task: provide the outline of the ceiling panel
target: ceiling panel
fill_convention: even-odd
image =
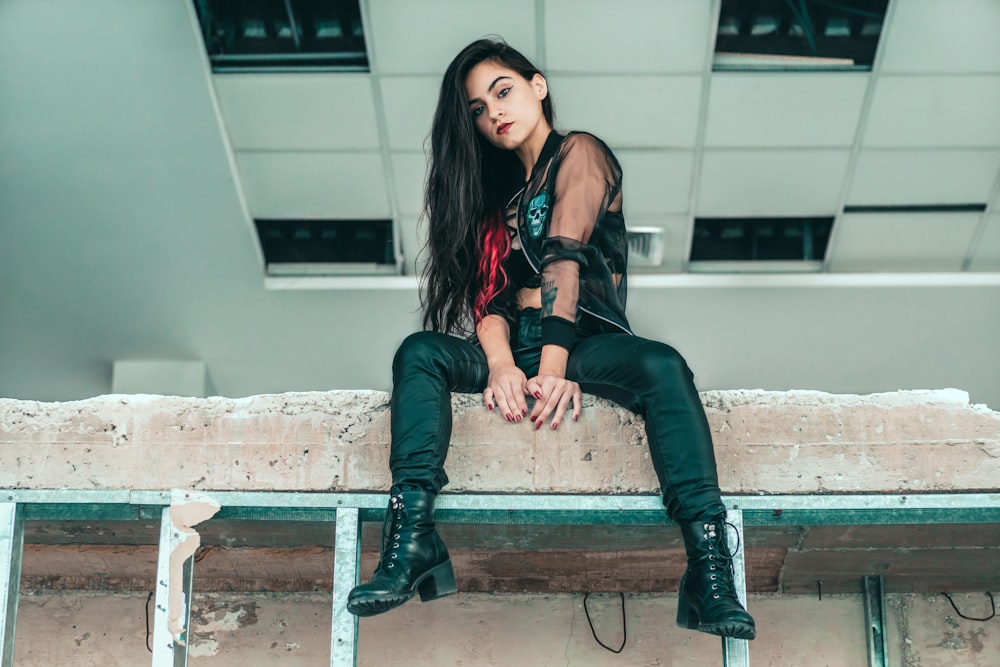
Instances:
[[[438,98],[440,82],[439,77],[417,76],[413,77],[384,77],[379,81],[386,122],[388,145],[393,149],[421,150],[430,133],[431,124]]]
[[[549,76],[549,87],[555,107],[557,126],[567,130],[586,130],[599,136],[610,145],[617,147],[694,147],[696,137],[702,77],[692,76],[559,76]]]
[[[967,150],[863,150],[859,154],[847,203],[858,205],[886,205],[984,203],[988,201],[995,180],[1000,169],[1000,150],[987,151]]]
[[[290,74],[272,75],[250,74],[213,75],[222,113],[235,149],[314,150],[347,150],[379,147],[379,143],[371,81],[368,75],[346,74]]]
[[[926,72],[1000,72],[1000,2],[994,0],[906,0],[894,2],[893,16],[883,48],[881,71],[890,73],[901,72],[921,73]]]
[[[664,233],[664,248],[663,261],[659,266],[651,267],[638,266],[634,261],[629,268],[629,274],[646,273],[676,273],[682,270],[687,257],[691,217],[687,215],[668,214],[656,216],[628,216],[626,220],[628,229],[633,230],[640,227],[653,227],[662,229]]]
[[[374,69],[379,73],[397,74],[414,73],[435,74],[440,78],[455,55],[469,43],[483,36],[500,35],[511,45],[531,60],[535,60],[535,0],[506,0],[501,4],[479,0],[375,0],[368,3],[370,22],[366,32],[374,59]]]
[[[961,271],[975,228],[982,216],[975,213],[893,213],[889,214],[846,214],[837,220],[829,252],[831,270],[846,272],[888,272]]]
[[[693,151],[644,151],[626,150],[615,151],[623,170],[624,213],[628,216],[687,212],[690,207],[690,193],[694,156]]]
[[[969,269],[975,271],[1000,271],[1000,214],[987,215],[984,233],[976,246]]]
[[[849,150],[820,149],[812,150],[731,150],[707,149],[704,153],[696,215],[701,216],[723,215],[742,216],[769,215],[832,215],[836,212],[849,158]]]
[[[700,72],[704,70],[712,33],[712,3],[704,0],[620,0],[612,4],[604,0],[546,0],[544,4],[546,69],[550,72],[628,72],[637,73],[682,72]]]
[[[979,75],[975,76],[882,76],[877,82],[863,142],[865,146],[904,147],[1000,147],[1000,76]]]
[[[277,152],[261,153],[237,153],[237,161],[247,202],[252,216],[256,218],[389,218],[390,212],[381,157],[379,153],[281,153]]]
[[[712,75],[707,120],[705,142],[707,146],[732,146],[737,147],[852,146],[863,103],[868,74],[834,73],[717,73]]]
[[[424,182],[426,174],[427,158],[423,152],[394,152],[391,156],[391,160],[399,214],[404,215],[419,216],[422,211]]]

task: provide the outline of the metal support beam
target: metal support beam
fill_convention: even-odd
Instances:
[[[886,613],[885,606],[884,579],[881,574],[876,576],[864,576],[863,581],[863,589],[865,612],[865,619],[867,627],[867,639],[869,663],[870,667],[889,667],[887,641],[885,630]]]
[[[169,506],[171,493],[163,490],[132,490],[124,491],[7,489],[0,510],[0,667],[11,667],[25,520],[101,516],[96,520],[149,518],[162,511],[157,579],[153,667],[178,667],[187,664],[187,636],[192,598],[193,558],[186,558],[182,576],[170,580],[170,561],[183,537],[172,525]],[[1000,522],[1000,493],[963,493],[955,494],[754,496],[724,496],[733,530],[727,531],[733,553],[734,582],[738,596],[746,604],[744,524],[766,526],[802,520],[807,525],[843,525],[953,523],[978,524]],[[361,518],[374,521],[384,510],[385,494],[298,492],[216,492],[212,497],[223,504],[231,519],[328,521],[336,517],[331,653],[331,667],[356,664],[358,620],[346,612],[346,595],[358,581]],[[455,494],[438,497],[439,516],[448,522],[490,524],[657,525],[667,523],[659,496]],[[876,667],[888,666],[884,593],[882,577],[869,577],[863,582],[869,637],[869,665]],[[749,644],[744,640],[722,640],[725,667],[749,667]],[[177,639],[170,634],[170,592],[176,593],[175,626],[184,628]]]
[[[24,529],[23,510],[14,502],[0,503],[0,667],[13,667],[14,644],[20,581]]]
[[[337,509],[336,515],[335,551],[333,577],[331,650],[330,663],[331,667],[355,667],[357,658],[358,618],[348,612],[346,607],[348,594],[353,587],[357,585],[361,554],[361,526],[359,510],[355,508],[349,509]]]
[[[741,509],[730,509],[727,513],[727,522],[732,526],[726,531],[730,552],[733,553],[734,586],[738,599],[747,607],[746,581],[745,576],[745,541],[744,536],[743,513]],[[749,667],[749,642],[745,640],[729,638],[722,638],[723,667]]]
[[[170,574],[171,558],[180,542],[180,533],[171,523],[171,509],[168,505],[162,511],[157,570],[154,622],[152,667],[188,667],[188,642],[190,638],[190,616],[193,585],[193,556],[187,558],[183,564],[181,581],[172,581]],[[175,638],[170,627],[171,610],[179,613],[179,624],[182,629],[181,635]],[[171,609],[171,593],[176,591],[180,587],[180,608],[176,611]]]

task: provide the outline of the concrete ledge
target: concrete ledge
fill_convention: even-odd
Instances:
[[[371,391],[335,391],[206,399],[116,394],[66,404],[0,399],[0,488],[154,489],[338,491],[387,490],[389,483],[387,468],[389,440],[388,393]],[[703,392],[702,396],[714,436],[723,492],[733,494],[780,494],[979,491],[996,489],[1000,473],[1000,413],[969,403],[968,393],[950,389],[863,395],[837,395],[808,391],[774,392],[751,390]],[[548,493],[657,493],[641,418],[608,402],[587,396],[581,421],[535,432],[528,422],[510,425],[498,415],[484,410],[479,396],[455,394],[453,441],[447,464],[451,492]]]

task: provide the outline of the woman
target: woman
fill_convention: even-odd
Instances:
[[[457,591],[448,552],[434,528],[434,497],[448,481],[443,468],[451,433],[450,392],[482,393],[487,409],[499,411],[509,423],[529,418],[536,430],[546,424],[555,430],[567,415],[579,418],[582,391],[604,397],[644,416],[651,454],[669,516],[681,525],[689,563],[679,593],[678,625],[718,635],[753,639],[756,625],[735,596],[712,442],[705,414],[686,363],[672,347],[633,335],[625,315],[627,242],[622,212],[621,167],[607,146],[591,134],[553,132],[553,110],[545,78],[524,56],[501,41],[478,40],[459,53],[445,72],[431,134],[431,162],[424,203],[429,222],[424,331],[408,336],[393,361],[390,467],[394,484],[384,527],[381,560],[372,580],[349,593],[348,610],[362,617],[386,612],[418,594],[425,602]],[[464,339],[450,335],[472,324],[476,337]]]

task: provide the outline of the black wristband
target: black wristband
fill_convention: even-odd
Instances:
[[[568,350],[572,349],[573,344],[576,334],[576,327],[575,323],[563,318],[556,316],[548,316],[541,319],[541,344],[544,345],[552,344],[560,346]]]

